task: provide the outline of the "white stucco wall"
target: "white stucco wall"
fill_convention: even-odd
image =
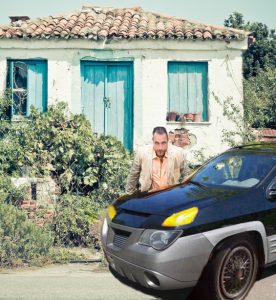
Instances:
[[[180,124],[166,121],[168,94],[168,84],[167,65],[169,61],[208,61],[208,100],[209,122],[201,123],[186,123],[185,127],[197,137],[197,143],[191,150],[204,150],[206,156],[212,155],[223,150],[228,147],[221,142],[222,129],[234,127],[232,123],[222,116],[222,108],[215,100],[214,95],[224,102],[229,97],[233,98],[233,103],[242,106],[243,97],[242,84],[242,50],[246,49],[246,41],[226,43],[221,41],[122,41],[109,43],[83,40],[61,41],[32,41],[0,40],[0,91],[4,91],[6,83],[6,58],[18,59],[35,58],[39,57],[48,60],[48,104],[53,104],[59,101],[66,101],[73,112],[81,112],[81,88],[80,59],[105,60],[133,60],[134,73],[134,147],[151,142],[151,133],[154,126],[165,126],[169,131],[178,128]]]

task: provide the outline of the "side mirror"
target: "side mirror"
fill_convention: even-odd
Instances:
[[[267,198],[272,200],[276,200],[276,181],[274,181],[268,186],[266,194]]]

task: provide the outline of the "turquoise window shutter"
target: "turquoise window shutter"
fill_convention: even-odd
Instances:
[[[168,111],[173,111],[179,113],[200,113],[202,121],[207,121],[208,119],[207,79],[208,71],[208,66],[207,62],[170,62],[168,65],[168,78],[169,84],[168,107]]]
[[[28,80],[27,89],[28,87],[27,113],[27,117],[30,113],[30,109],[31,105],[32,105],[38,109],[43,112],[47,110],[47,65],[46,61],[34,61],[32,62],[27,62],[28,68],[28,77],[27,75]]]
[[[13,102],[12,109],[12,116],[19,115],[24,116],[28,116],[30,113],[31,104],[43,112],[47,110],[47,60],[8,60],[9,68],[10,75],[8,85],[7,87],[11,89],[11,93]]]

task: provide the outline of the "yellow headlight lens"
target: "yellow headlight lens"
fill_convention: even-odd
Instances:
[[[162,224],[162,226],[170,227],[174,227],[178,226],[185,225],[189,224],[193,222],[198,212],[198,208],[196,207],[192,207],[192,208],[181,211],[172,215],[166,219],[165,220]]]
[[[115,217],[117,213],[115,207],[113,205],[109,205],[107,209],[107,213],[109,217],[110,221],[111,220]]]

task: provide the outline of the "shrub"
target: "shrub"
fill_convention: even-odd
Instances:
[[[75,115],[68,112],[64,103],[60,103],[55,107],[50,107],[47,112],[41,113],[36,110],[32,109],[29,119],[24,122],[12,122],[9,126],[9,130],[2,131],[2,137],[0,134],[0,163],[2,171],[9,175],[21,176],[26,169],[30,173],[26,175],[39,176],[50,175],[55,178],[61,188],[61,193],[72,193],[86,195],[92,191],[100,187],[104,190],[106,184],[112,184],[112,188],[121,191],[123,186],[130,162],[130,156],[121,143],[112,137],[102,137],[98,138],[93,132],[89,122],[84,115]]]
[[[117,141],[114,137],[108,136],[101,136],[99,139],[96,150],[98,154],[100,164],[99,165],[98,185],[96,189],[89,194],[99,202],[102,207],[106,206],[115,199],[119,197],[124,192],[128,173],[131,166],[132,157],[124,147],[121,142]]]
[[[10,177],[6,176],[5,175],[0,173],[0,201],[18,206],[24,198],[26,193],[26,189],[23,185],[23,187],[15,187],[12,183]]]
[[[71,114],[64,103],[59,103],[55,106],[49,107],[47,112],[42,113],[32,108],[30,116],[22,121],[18,122],[0,121],[6,125],[0,128],[0,172],[6,176],[33,176],[38,177],[49,176],[53,177],[60,187],[61,195],[56,208],[56,216],[51,227],[55,234],[55,243],[68,246],[75,245],[88,245],[93,243],[93,238],[89,234],[89,230],[92,220],[96,217],[99,207],[104,207],[111,201],[124,192],[126,179],[131,163],[131,156],[121,143],[111,136],[97,136],[92,130],[89,122],[84,115]],[[15,203],[21,199],[20,191],[13,190],[13,194],[7,190],[5,198],[10,203]]]
[[[87,197],[75,196],[77,195],[64,194],[66,195],[61,196],[56,206],[56,210],[54,218],[51,227],[55,235],[54,243],[58,245],[73,246],[87,246],[92,245],[92,238],[90,234],[90,226],[96,218],[97,220],[99,207],[93,201],[91,198]]]
[[[50,233],[46,230],[41,229],[27,219],[25,212],[21,211],[12,205],[0,202],[0,267],[20,264],[24,261],[36,260],[42,258],[47,254],[52,243],[52,239]]]

